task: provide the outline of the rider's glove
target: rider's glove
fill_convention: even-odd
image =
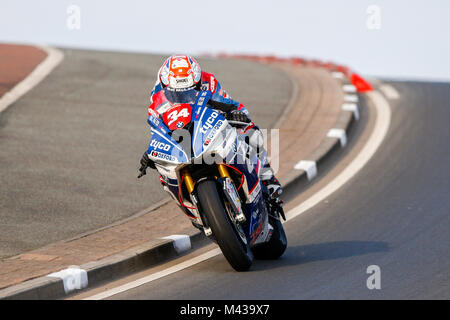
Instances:
[[[248,123],[252,122],[251,121],[248,117],[246,113],[236,110],[235,110],[228,113],[227,112],[226,118],[227,120],[243,122]]]
[[[140,173],[138,176],[138,178],[140,178],[146,174],[146,169],[149,167],[153,169],[156,169],[156,167],[154,163],[151,159],[149,159],[147,152],[144,152],[144,153],[140,161],[141,166],[139,169]]]

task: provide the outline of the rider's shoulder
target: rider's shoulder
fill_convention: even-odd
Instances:
[[[156,93],[162,90],[162,85],[160,81],[159,80],[155,82],[154,86],[152,91],[155,93]]]
[[[210,91],[214,94],[216,91],[219,85],[219,84],[214,74],[203,71],[202,72],[202,89],[204,90],[206,89]]]
[[[202,82],[208,82],[208,83],[212,81],[217,81],[217,80],[214,74],[213,73],[209,73],[205,71],[202,71]]]

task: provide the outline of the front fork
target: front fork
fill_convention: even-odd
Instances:
[[[190,195],[191,194],[193,193],[195,184],[191,175],[189,171],[184,169],[182,174],[183,174],[185,185]]]
[[[218,164],[218,170],[221,177],[222,178],[230,178],[231,180],[227,167],[223,164]]]
[[[194,190],[195,183],[189,171],[187,170],[183,170],[182,174],[183,174],[185,185],[190,195],[191,194],[192,194]],[[221,178],[230,178],[231,180],[228,170],[226,166],[222,164],[217,164],[218,168],[219,174]]]

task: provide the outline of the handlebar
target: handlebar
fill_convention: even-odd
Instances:
[[[227,120],[228,122],[229,123],[233,125],[246,126],[250,125],[251,123],[244,122],[231,120]]]

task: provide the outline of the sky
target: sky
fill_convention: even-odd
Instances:
[[[288,57],[294,56],[335,62],[349,66],[353,70],[364,75],[403,79],[450,80],[450,1],[446,0],[343,0],[339,1],[331,0],[281,0],[273,1],[233,0],[221,1],[209,0],[173,1],[135,0],[120,1],[92,0],[0,0],[0,42],[41,44],[65,47],[172,54],[185,53],[196,55],[207,53],[228,53],[267,54]]]

